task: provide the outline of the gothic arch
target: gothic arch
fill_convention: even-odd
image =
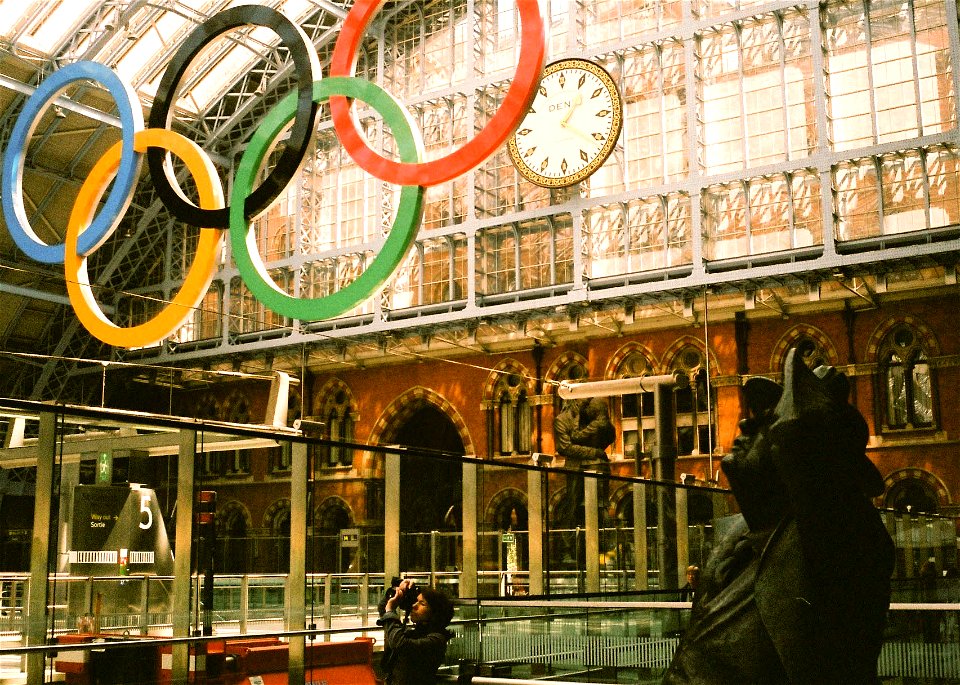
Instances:
[[[219,403],[216,398],[209,393],[204,393],[204,396],[196,404],[195,410],[191,414],[202,420],[204,419],[213,420],[217,420],[221,417]]]
[[[522,505],[524,508],[528,508],[528,501],[526,493],[514,487],[505,487],[499,491],[491,498],[486,507],[484,514],[484,521],[491,523],[495,522],[496,513],[507,503],[512,501]]]
[[[311,411],[314,416],[323,416],[325,407],[331,398],[335,397],[338,393],[342,392],[346,394],[347,402],[351,408],[351,412],[356,412],[356,404],[354,396],[350,388],[345,382],[338,378],[330,378],[314,395],[313,406]]]
[[[787,353],[801,338],[808,338],[814,341],[827,358],[825,361],[831,366],[839,365],[839,355],[832,340],[820,329],[805,323],[801,323],[794,326],[783,334],[774,346],[771,354],[769,371],[775,373],[782,373]]]
[[[376,421],[371,431],[370,444],[389,444],[392,440],[392,433],[425,404],[431,404],[448,417],[455,427],[463,443],[466,456],[476,454],[476,449],[465,422],[456,407],[442,396],[431,389],[421,386],[417,386],[406,391],[392,401]]]
[[[248,393],[235,388],[227,397],[224,402],[221,410],[223,420],[235,423],[249,423],[251,418],[251,404]]]
[[[632,483],[623,483],[610,493],[609,501],[609,507],[611,514],[615,516],[627,502],[632,503],[634,491]],[[632,512],[629,519],[632,521]]]
[[[291,503],[289,498],[282,498],[277,500],[266,509],[263,518],[263,527],[271,533],[275,533],[277,523],[285,513],[288,518],[291,508]]]
[[[914,467],[909,467],[897,470],[887,475],[884,480],[885,490],[883,497],[885,506],[889,506],[888,498],[894,487],[898,484],[911,479],[920,482],[934,493],[940,507],[948,506],[951,502],[950,492],[943,481],[932,473],[926,470]]]
[[[565,482],[564,484],[557,487],[552,487],[551,490],[552,491],[547,502],[547,520],[552,527],[557,524],[556,518],[559,514],[559,510],[563,503],[568,486]]]
[[[901,325],[906,325],[916,332],[920,346],[931,357],[940,355],[940,348],[939,343],[931,328],[922,321],[913,316],[900,316],[888,319],[877,327],[871,336],[866,348],[865,361],[869,363],[877,363],[880,349],[885,339],[892,330]]]
[[[287,418],[286,426],[293,426],[294,422],[302,417],[302,412],[304,407],[302,394],[299,384],[296,388],[291,388],[289,392]]]
[[[216,518],[217,528],[219,534],[224,534],[227,532],[226,527],[226,523],[234,517],[238,517],[243,520],[245,530],[250,531],[253,526],[253,520],[248,508],[243,503],[238,500],[230,500],[219,506]]]
[[[556,394],[556,384],[561,380],[567,380],[563,376],[563,371],[575,363],[581,365],[584,369],[588,368],[587,359],[581,354],[571,351],[567,351],[562,354],[553,361],[547,371],[545,377],[546,383],[544,387],[545,394]]]
[[[535,380],[529,372],[527,368],[511,357],[500,362],[489,374],[483,388],[482,395],[482,399],[488,403],[496,399],[496,388],[505,376],[513,374],[519,375],[525,390],[528,397],[535,396]]]
[[[662,356],[662,362],[660,366],[661,372],[665,373],[671,370],[677,357],[685,348],[694,347],[704,354],[709,364],[709,373],[710,377],[715,377],[723,375],[722,370],[715,354],[706,348],[703,340],[691,335],[684,335],[673,342],[665,351]]]
[[[637,342],[631,341],[619,348],[610,359],[607,364],[604,374],[604,379],[614,379],[619,377],[621,372],[620,369],[626,359],[632,355],[637,354],[641,355],[647,362],[649,369],[651,375],[659,373],[655,356],[647,345]]]
[[[348,502],[336,495],[326,497],[316,508],[314,515],[314,526],[318,529],[323,529],[323,523],[332,514],[340,513],[345,515],[345,519],[351,523],[355,521],[354,513]]]

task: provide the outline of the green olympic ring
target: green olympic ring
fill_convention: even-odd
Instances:
[[[297,93],[293,92],[280,101],[269,113],[256,130],[241,159],[230,196],[229,231],[234,259],[242,279],[254,296],[267,308],[284,316],[300,320],[320,320],[340,315],[357,306],[388,279],[399,265],[415,237],[422,218],[424,186],[402,185],[396,216],[384,244],[370,264],[353,282],[330,294],[315,298],[301,298],[292,296],[280,289],[268,274],[256,245],[255,233],[244,214],[244,200],[250,193],[265,157],[272,148],[277,137],[297,112]],[[333,94],[361,100],[375,109],[389,127],[396,141],[401,161],[405,163],[418,163],[423,158],[423,143],[415,123],[397,100],[372,82],[353,77],[327,77],[313,83],[313,101],[323,105]]]

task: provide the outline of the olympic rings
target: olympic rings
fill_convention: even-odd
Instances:
[[[118,142],[100,158],[81,187],[69,219],[65,242],[65,271],[68,294],[77,316],[90,333],[102,341],[115,346],[138,347],[154,344],[168,336],[179,327],[203,298],[212,280],[223,237],[223,230],[202,227],[194,261],[182,285],[171,302],[149,321],[127,328],[117,326],[108,320],[97,303],[89,282],[85,258],[77,255],[77,242],[96,207],[100,197],[114,176],[120,151]],[[209,158],[198,145],[178,133],[164,129],[146,129],[135,135],[134,146],[139,153],[153,147],[165,147],[183,160],[195,181],[201,205],[207,207],[223,207],[224,195],[215,169]],[[119,222],[119,215],[103,239],[109,238]]]
[[[319,59],[312,43],[302,29],[278,11],[264,6],[240,5],[215,14],[194,29],[171,60],[160,82],[149,119],[150,128],[169,128],[173,117],[172,108],[176,101],[175,84],[181,80],[190,63],[206,45],[225,32],[243,25],[257,25],[270,28],[280,36],[281,42],[290,52],[294,63],[299,104],[289,139],[276,165],[260,186],[245,199],[245,216],[249,218],[258,215],[275,200],[301,167],[314,133],[318,108],[312,97],[313,83],[322,77]],[[169,211],[177,218],[194,226],[229,227],[230,220],[228,208],[204,209],[196,207],[183,196],[170,169],[165,165],[166,155],[157,148],[147,151],[148,165],[156,191]]]
[[[401,190],[398,209],[387,239],[374,259],[354,281],[337,291],[317,298],[302,298],[292,297],[278,288],[270,277],[257,250],[254,234],[243,213],[242,203],[265,156],[272,147],[274,140],[294,115],[296,93],[291,93],[270,112],[256,131],[241,159],[231,193],[230,212],[230,235],[233,257],[244,282],[257,299],[272,311],[299,320],[318,320],[332,317],[350,310],[365,299],[388,278],[399,265],[415,237],[422,218],[424,190],[422,186],[404,185]],[[423,144],[408,113],[398,101],[373,83],[352,77],[328,77],[314,84],[313,101],[321,104],[334,94],[362,100],[378,111],[393,133],[402,161],[416,163],[422,158]]]
[[[478,166],[507,140],[524,118],[536,94],[544,63],[545,45],[543,25],[537,0],[516,0],[522,23],[521,45],[518,66],[512,82],[498,111],[478,134],[461,148],[440,159],[418,164],[400,163],[385,158],[370,149],[352,121],[347,101],[341,97],[330,98],[331,117],[342,145],[358,165],[373,176],[393,184],[431,186],[451,180]],[[384,0],[356,0],[345,19],[331,57],[330,76],[353,76],[355,69],[356,55],[372,18],[384,4]]]
[[[88,254],[99,245],[111,229],[110,224],[127,210],[139,171],[141,156],[134,152],[134,138],[137,132],[143,129],[143,116],[136,94],[117,74],[104,65],[89,61],[80,61],[63,67],[45,79],[28,99],[13,128],[3,162],[0,192],[5,220],[12,239],[25,254],[36,261],[47,264],[58,264],[64,261],[64,244],[48,245],[39,238],[29,224],[23,201],[23,171],[28,143],[39,121],[42,110],[61,91],[72,83],[84,80],[94,80],[105,86],[115,101],[120,114],[122,151],[116,181],[102,210],[79,239],[77,250],[80,254]]]
[[[46,264],[64,263],[69,299],[81,323],[97,338],[116,347],[150,346],[173,334],[206,295],[216,269],[225,229],[229,228],[233,257],[243,282],[262,304],[282,315],[303,321],[323,320],[351,310],[375,292],[399,267],[415,237],[422,219],[425,186],[446,182],[482,164],[511,134],[526,113],[536,92],[544,59],[544,34],[537,0],[517,0],[522,29],[519,65],[501,107],[486,126],[458,151],[435,161],[423,162],[423,141],[406,108],[375,84],[352,77],[352,62],[370,22],[385,0],[356,0],[345,20],[333,52],[330,77],[320,80],[319,58],[307,34],[282,14],[264,6],[242,5],[221,11],[197,27],[174,55],[161,80],[146,130],[136,93],[105,65],[81,61],[54,71],[29,98],[15,123],[2,164],[0,191],[4,215],[13,241],[31,258]],[[328,101],[341,144],[359,166],[381,180],[402,186],[394,222],[378,253],[356,279],[332,293],[316,298],[296,298],[279,289],[270,277],[258,251],[250,220],[267,209],[296,175],[310,149],[320,104]],[[239,163],[227,207],[215,165],[197,144],[170,130],[179,84],[193,58],[219,35],[246,24],[273,29],[293,58],[297,88],[271,109],[255,132]],[[144,151],[158,197],[175,218],[201,228],[195,259],[174,299],[149,321],[126,328],[109,321],[93,295],[85,258],[111,237],[130,203]],[[63,244],[45,245],[29,225],[24,207],[22,182],[27,148],[45,106],[72,82],[91,79],[104,85],[116,102],[121,124],[121,139],[98,160],[80,189],[70,215]],[[377,111],[391,131],[399,151],[399,163],[371,151],[351,120],[349,100],[361,100]],[[193,178],[200,206],[188,200],[176,182],[168,162],[170,153],[180,158]],[[289,137],[279,158],[259,186],[253,187],[267,153],[292,120]],[[108,197],[97,213],[102,196],[112,184]]]

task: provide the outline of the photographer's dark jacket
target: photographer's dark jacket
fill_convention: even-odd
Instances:
[[[395,611],[386,611],[379,620],[384,629],[385,648],[381,662],[381,670],[385,675],[387,685],[433,685],[437,682],[436,673],[443,661],[450,634],[447,630],[439,630],[424,624],[405,625]]]

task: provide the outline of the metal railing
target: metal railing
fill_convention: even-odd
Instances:
[[[676,592],[646,592],[583,598],[516,598],[457,600],[457,616],[451,627],[456,636],[449,644],[443,673],[446,682],[502,683],[556,682],[631,683],[658,683],[687,625],[691,603],[676,600]],[[282,600],[274,591],[284,579],[279,577],[232,578],[220,588],[234,593],[246,583],[246,590],[253,599],[245,609],[254,613],[242,621],[235,608],[221,610],[212,637],[169,639],[169,625],[160,619],[150,626],[150,644],[189,642],[193,647],[206,641],[243,636],[273,636],[283,638],[304,635],[311,640],[341,640],[364,634],[380,639],[379,628],[362,618],[363,612],[375,613],[374,600],[382,590],[382,579],[367,579],[368,603],[358,599],[359,577],[352,575],[341,578],[325,577],[309,579],[312,586],[328,593],[329,622],[317,620],[304,631],[283,631]],[[927,683],[956,682],[960,675],[960,603],[925,602],[891,604],[886,640],[878,663],[881,678],[922,679]],[[41,652],[51,658],[55,651],[93,649],[120,649],[143,643],[139,625],[130,626],[119,613],[101,617],[100,631],[116,634],[117,641],[87,645],[24,647],[15,630],[6,633],[0,653],[0,666],[15,670],[28,652]],[[113,581],[117,579],[79,579],[76,585]],[[59,635],[78,631],[66,626],[54,631]],[[22,579],[5,577],[0,583],[20,583]],[[347,587],[347,591],[331,592],[338,585]],[[340,604],[333,602],[335,595],[346,599]],[[139,619],[142,610],[129,614]]]

